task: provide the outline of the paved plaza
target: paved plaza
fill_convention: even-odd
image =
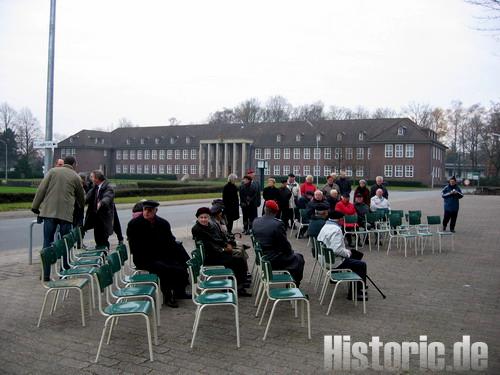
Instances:
[[[462,200],[453,253],[448,241],[444,242],[442,254],[432,254],[429,245],[423,255],[414,256],[413,247],[406,257],[395,249],[387,256],[385,250],[369,252],[367,245],[363,249],[369,274],[388,297],[384,300],[370,284],[366,316],[362,311],[362,304],[355,305],[345,299],[345,288],[336,297],[331,315],[325,316],[327,306],[318,304],[318,295],[308,281],[313,261],[305,239],[293,240],[293,248],[304,255],[307,262],[302,287],[311,299],[312,340],[307,340],[307,331],[293,315],[290,305],[282,304],[277,311],[266,342],[261,341],[265,327],[258,325],[252,298],[240,298],[241,349],[236,348],[233,310],[227,307],[204,310],[194,350],[189,348],[194,314],[194,304],[189,300],[181,301],[178,309],[162,308],[159,332],[159,345],[153,347],[155,362],[149,362],[144,320],[135,318],[123,318],[113,333],[110,345],[104,345],[99,363],[93,363],[104,319],[97,311],[87,321],[87,327],[81,327],[78,301],[74,294],[51,316],[45,315],[40,328],[35,327],[45,291],[39,282],[40,266],[37,255],[33,266],[27,265],[26,252],[3,251],[0,256],[0,373],[11,374],[196,374],[314,374],[324,372],[324,353],[323,344],[325,335],[351,335],[351,341],[369,342],[372,336],[379,336],[382,342],[419,341],[420,335],[427,335],[429,341],[440,341],[446,345],[446,363],[452,363],[451,352],[454,342],[461,341],[463,335],[470,335],[472,342],[481,341],[487,343],[489,358],[487,373],[500,374],[500,269],[499,219],[500,197],[468,195]],[[442,200],[437,192],[434,199],[426,200],[413,199],[395,204],[392,209],[421,209],[425,215],[442,215]],[[194,246],[183,229],[176,232],[188,251]],[[418,357],[411,356],[410,371],[400,373],[416,373],[419,369]],[[250,243],[246,235],[242,241]]]

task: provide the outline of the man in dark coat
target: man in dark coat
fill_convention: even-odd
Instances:
[[[253,220],[257,217],[257,194],[261,195],[255,188],[249,175],[244,176],[239,189],[240,199],[240,204],[242,209],[243,219],[243,224],[244,234],[249,234],[252,227]],[[258,199],[260,200],[260,195]]]
[[[239,206],[238,189],[235,184],[237,177],[235,174],[230,174],[228,177],[227,184],[223,187],[222,198],[224,205],[224,213],[226,217],[227,223],[227,229],[229,233],[232,233],[233,226],[233,222],[239,219]]]
[[[278,203],[279,209],[281,216],[280,215],[281,220],[285,223],[285,228],[287,228],[291,219],[290,214],[292,213],[290,210],[290,201],[292,197],[292,192],[289,188],[287,183],[287,179],[283,179],[281,182],[282,185],[279,189],[279,194]]]
[[[463,198],[463,194],[460,188],[456,183],[456,179],[455,176],[452,176],[449,181],[448,185],[443,188],[442,192],[442,196],[444,200],[444,210],[443,227],[443,231],[445,231],[449,221],[450,223],[450,231],[455,233],[455,227],[459,209],[459,199]]]
[[[188,283],[188,277],[186,261],[190,258],[181,244],[177,242],[172,233],[170,225],[166,220],[156,215],[159,203],[154,201],[142,201],[143,210],[141,215],[134,218],[128,223],[127,230],[127,235],[130,248],[134,263],[137,268],[159,275],[161,288],[164,298],[164,302],[171,307],[179,307],[175,298],[190,298],[190,295],[185,293],[185,288]]]
[[[274,178],[269,178],[268,181],[268,186],[266,186],[263,190],[263,197],[264,201],[271,200],[278,202],[280,198],[280,196],[279,189],[275,186],[276,182]],[[278,211],[277,217],[279,217],[279,213]]]
[[[375,196],[378,189],[382,189],[383,193],[382,196],[387,199],[388,199],[388,191],[386,187],[382,176],[377,176],[376,178],[376,182],[370,189],[370,198]]]
[[[287,238],[285,226],[283,222],[275,217],[279,209],[275,201],[268,201],[265,205],[265,211],[263,216],[254,220],[253,227],[253,232],[256,239],[260,244],[266,259],[270,261],[274,270],[285,270],[289,271],[298,287],[303,277],[304,259],[302,255],[293,251],[290,243]]]
[[[96,246],[105,246],[109,249],[109,243],[108,238],[113,232],[114,210],[115,212],[114,199],[114,191],[101,171],[96,170],[91,173],[91,178],[94,184],[94,186],[86,193],[86,203],[88,206],[85,219],[84,230],[94,229],[94,237]]]
[[[352,185],[351,180],[348,179],[344,170],[340,172],[340,177],[338,178],[336,182],[339,187],[340,191],[339,190],[340,195],[347,194],[345,193],[350,194],[352,188],[351,187]]]

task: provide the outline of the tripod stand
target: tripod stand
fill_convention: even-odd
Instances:
[[[386,299],[386,295],[381,291],[375,283],[369,276],[370,275],[366,275],[366,277],[377,290],[381,295],[384,298],[382,299]]]

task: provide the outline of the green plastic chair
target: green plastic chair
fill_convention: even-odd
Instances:
[[[198,329],[202,311],[206,308],[212,306],[230,306],[234,307],[235,317],[237,347],[240,348],[239,321],[238,300],[236,291],[231,288],[214,288],[209,289],[203,288],[209,284],[198,285],[199,278],[196,271],[201,269],[201,264],[199,263],[199,259],[192,259],[187,261],[188,269],[190,275],[192,290],[192,300],[196,307],[195,316],[192,330],[193,334],[190,347],[193,348]],[[237,286],[235,280],[233,286]]]
[[[308,337],[310,340],[311,338],[310,307],[309,298],[301,289],[293,287],[289,288],[271,288],[269,283],[272,279],[272,268],[270,262],[264,259],[261,260],[264,275],[263,278],[265,286],[265,290],[267,298],[259,324],[260,326],[263,322],[269,301],[273,301],[273,306],[268,321],[263,338],[263,342],[266,339],[269,329],[275,310],[275,309],[279,302],[284,301],[289,301],[294,302],[295,310],[295,315],[297,318],[297,302],[302,300],[301,317],[301,326],[304,326],[304,305],[308,306],[307,307]]]
[[[430,240],[432,247],[432,252],[434,255],[434,241],[433,237],[434,237],[433,233],[431,232],[430,225],[426,224],[420,224],[416,226],[416,231],[417,239],[419,240],[421,249],[422,256],[428,239]]]
[[[366,286],[361,277],[350,269],[344,269],[332,268],[335,260],[335,255],[332,249],[326,248],[325,250],[325,254],[327,261],[331,268],[327,273],[324,284],[324,291],[322,299],[320,304],[322,304],[323,300],[326,295],[330,279],[335,285],[334,290],[327,310],[326,315],[329,315],[332,307],[337,288],[340,284],[345,283],[351,283],[353,296],[354,304],[357,305],[357,283],[360,282],[362,283],[363,297],[363,313],[366,314]]]
[[[225,278],[229,277],[233,278],[236,283],[236,279],[233,271],[229,268],[227,268],[222,265],[212,265],[208,266],[203,263],[205,263],[204,248],[203,242],[199,241],[195,241],[196,249],[192,251],[192,255],[196,256],[200,259],[201,265],[200,274],[203,279],[208,278],[206,279],[217,278]]]
[[[427,224],[431,226],[436,228],[435,232],[434,232],[438,237],[439,249],[439,253],[443,252],[442,251],[442,239],[443,237],[447,238],[451,238],[452,250],[453,252],[454,250],[454,233],[452,232],[442,231],[440,230],[442,223],[441,219],[439,215],[435,215],[431,216],[427,216]]]
[[[56,246],[59,246],[61,240],[64,245],[67,256],[68,262],[71,268],[89,266],[94,266],[98,267],[103,264],[103,258],[100,256],[95,256],[84,258],[78,259],[74,256],[73,252],[74,246],[75,248],[76,241],[71,233],[67,233],[69,234],[64,235],[62,239],[55,242],[59,244]]]
[[[89,284],[89,280],[84,278],[77,278],[53,280],[46,282],[44,282],[42,277],[42,286],[47,290],[45,294],[37,325],[37,327],[40,327],[41,320],[44,312],[48,296],[51,292],[56,292],[50,314],[52,315],[55,310],[56,302],[60,291],[67,291],[74,290],[78,291],[80,298],[80,302],[82,326],[85,326],[85,320],[83,296],[83,289]],[[40,252],[42,271],[43,276],[44,265],[48,264],[53,269],[57,262],[58,258],[53,246],[51,246],[41,250]],[[91,294],[89,291],[89,313],[91,314],[92,307],[91,306]]]
[[[104,298],[109,302],[110,294],[110,288],[113,283],[113,276],[109,265],[106,264],[99,268],[96,274],[100,291],[98,294],[98,305],[100,313],[106,317],[97,352],[96,357],[94,362],[98,362],[108,324],[110,325],[108,334],[107,345],[110,341],[113,328],[119,317],[130,316],[139,316],[145,318],[148,340],[148,345],[150,357],[150,361],[153,361],[153,356],[151,332],[151,327],[150,314],[154,320],[156,319],[153,311],[154,305],[148,300],[130,301],[111,304],[103,307],[102,296],[104,293]],[[156,324],[153,324],[153,330],[155,345],[158,345]]]
[[[371,233],[372,234],[376,235],[377,251],[380,251],[380,244],[382,235],[386,236],[389,232],[389,227],[385,218],[381,213],[377,211],[378,212],[370,212],[366,214],[365,222],[369,224],[370,228],[367,231],[367,235],[369,239],[369,246],[370,252],[372,249]]]
[[[396,241],[396,245],[399,249],[399,239],[403,240],[404,244],[404,252],[406,258],[407,256],[407,246],[409,241],[414,240],[415,250],[415,255],[418,255],[417,248],[417,235],[411,231],[411,227],[407,225],[402,225],[401,222],[402,221],[400,216],[396,214],[391,213],[390,218],[390,223],[391,229],[389,232],[389,240],[387,252],[387,256],[389,253],[391,248],[392,240],[395,239]],[[396,228],[394,232],[392,228]]]

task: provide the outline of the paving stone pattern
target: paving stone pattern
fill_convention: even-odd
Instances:
[[[332,315],[325,316],[326,306],[320,306],[316,294],[308,280],[312,264],[311,252],[304,239],[293,240],[294,249],[304,254],[306,261],[304,281],[301,287],[311,296],[312,340],[308,340],[306,328],[300,327],[300,319],[295,319],[289,304],[283,304],[278,308],[266,342],[261,341],[265,327],[258,325],[252,298],[240,298],[241,349],[236,348],[233,310],[229,308],[213,308],[204,310],[194,350],[189,349],[195,307],[191,301],[181,301],[179,309],[163,308],[158,347],[154,346],[155,362],[149,362],[144,320],[135,318],[122,318],[114,331],[110,345],[104,345],[99,363],[93,363],[104,319],[97,311],[87,321],[87,328],[80,325],[78,297],[74,294],[51,316],[45,315],[40,328],[36,324],[44,293],[39,280],[40,264],[26,265],[26,253],[3,252],[0,262],[0,373],[11,374],[197,374],[308,374],[323,373],[323,335],[351,335],[351,341],[369,341],[372,336],[379,336],[382,342],[418,341],[420,335],[428,335],[428,341],[440,341],[446,344],[446,360],[451,361],[451,347],[465,335],[471,335],[471,341],[485,341],[489,348],[489,365],[487,373],[500,374],[500,325],[499,320],[500,288],[498,225],[500,197],[485,197],[467,196],[462,202],[458,221],[454,253],[445,242],[443,254],[432,254],[429,246],[422,257],[409,250],[408,259],[396,250],[387,255],[382,251],[363,249],[370,274],[388,297],[384,301],[371,285],[366,316],[362,312],[362,306],[346,300],[344,287],[335,300]],[[438,195],[434,200],[400,202],[394,209],[422,209],[423,215],[442,214],[442,202]],[[179,232],[188,250],[193,246],[184,229]],[[418,371],[418,358],[412,357],[410,374]],[[246,235],[242,241],[250,243]]]

